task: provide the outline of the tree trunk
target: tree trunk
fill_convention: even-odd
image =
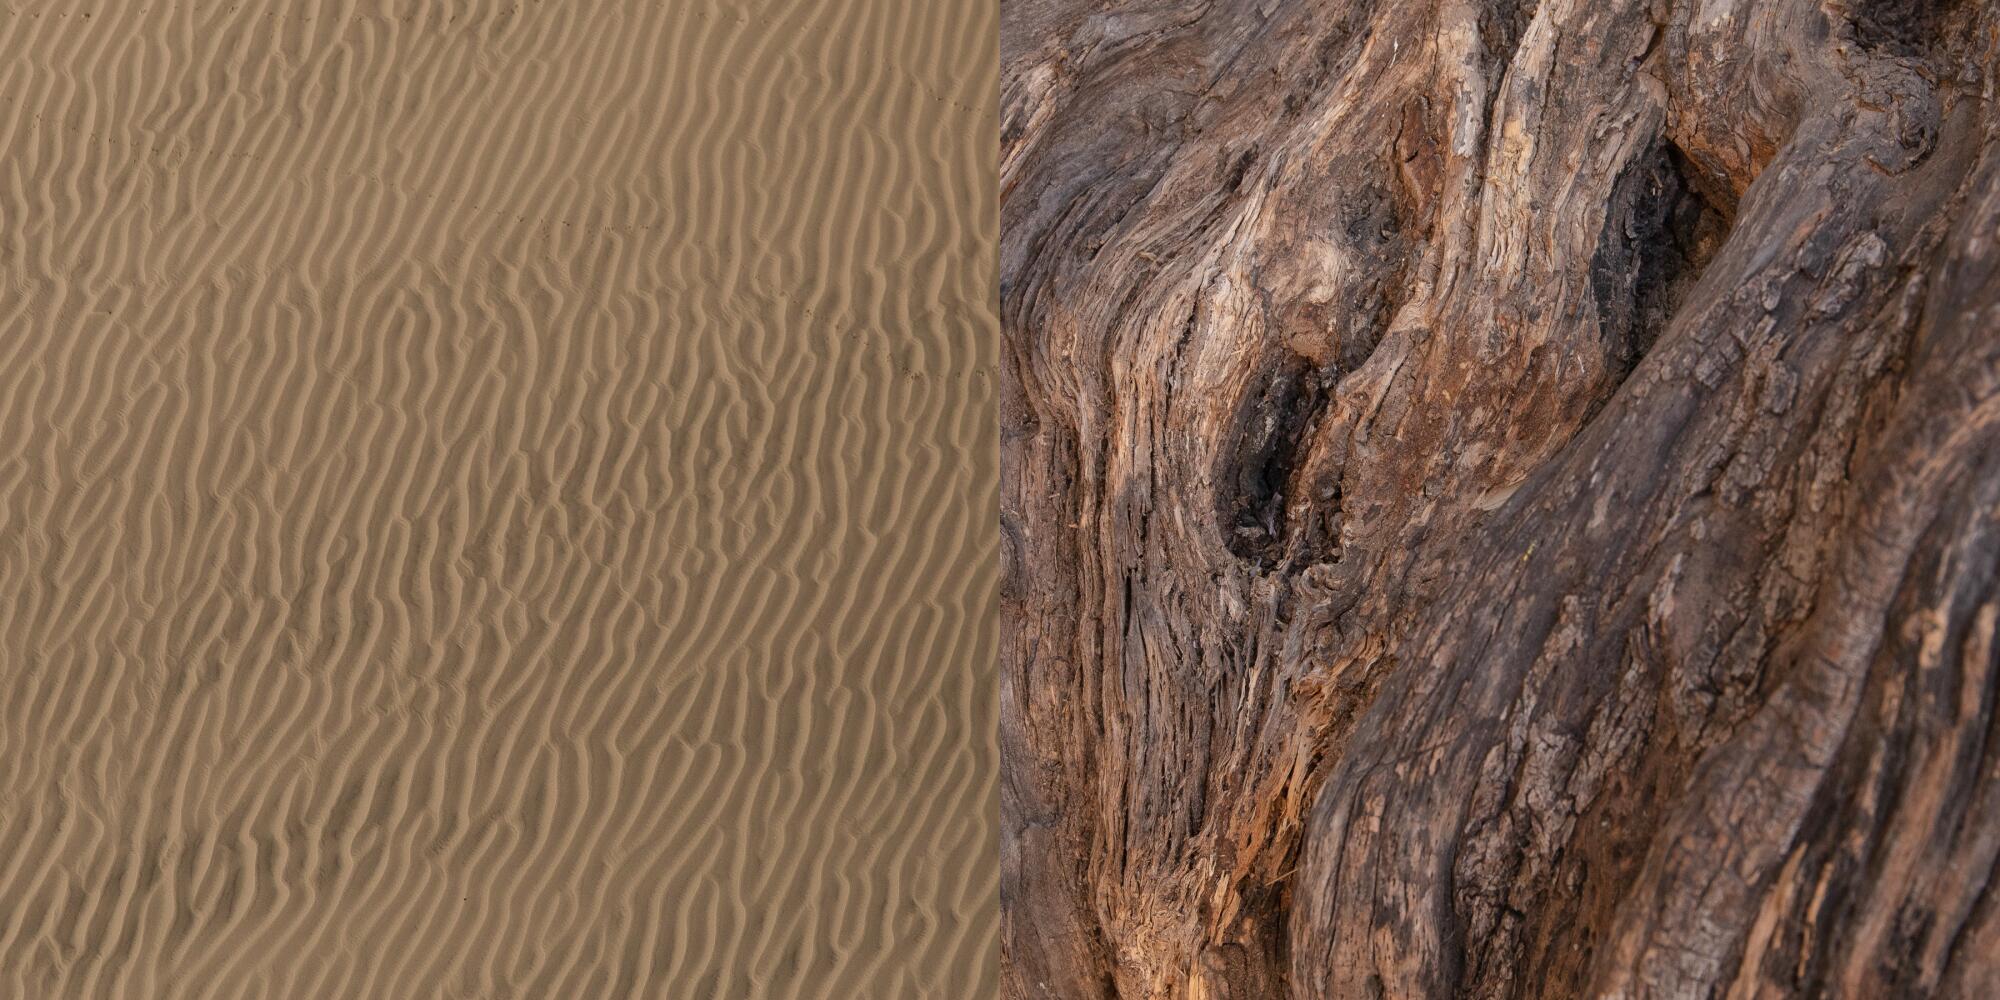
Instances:
[[[1110,0],[1005,0],[1002,47],[1003,895],[1008,996],[1077,998],[2000,996],[2000,728],[2000,19],[1991,0]]]

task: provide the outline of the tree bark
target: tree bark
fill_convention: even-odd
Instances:
[[[1005,0],[1002,37],[1003,890],[1006,993],[1019,998],[2000,996],[2000,728],[2000,17],[1989,0],[1110,0]]]

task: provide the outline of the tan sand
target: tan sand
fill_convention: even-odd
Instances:
[[[229,2],[17,0],[0,15],[0,883],[0,998],[502,998],[979,997],[997,984],[994,703],[993,5],[906,0],[252,0]]]

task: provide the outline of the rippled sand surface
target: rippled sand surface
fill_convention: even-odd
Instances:
[[[975,997],[995,989],[993,266],[993,6],[908,0],[248,0],[244,3],[17,0],[0,13],[0,998],[510,998]]]

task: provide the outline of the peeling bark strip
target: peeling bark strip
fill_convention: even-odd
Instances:
[[[1007,994],[1022,998],[2000,996],[2000,299],[2000,12],[1990,0],[1223,0],[1006,0],[1003,33],[1003,617],[1003,861]]]

